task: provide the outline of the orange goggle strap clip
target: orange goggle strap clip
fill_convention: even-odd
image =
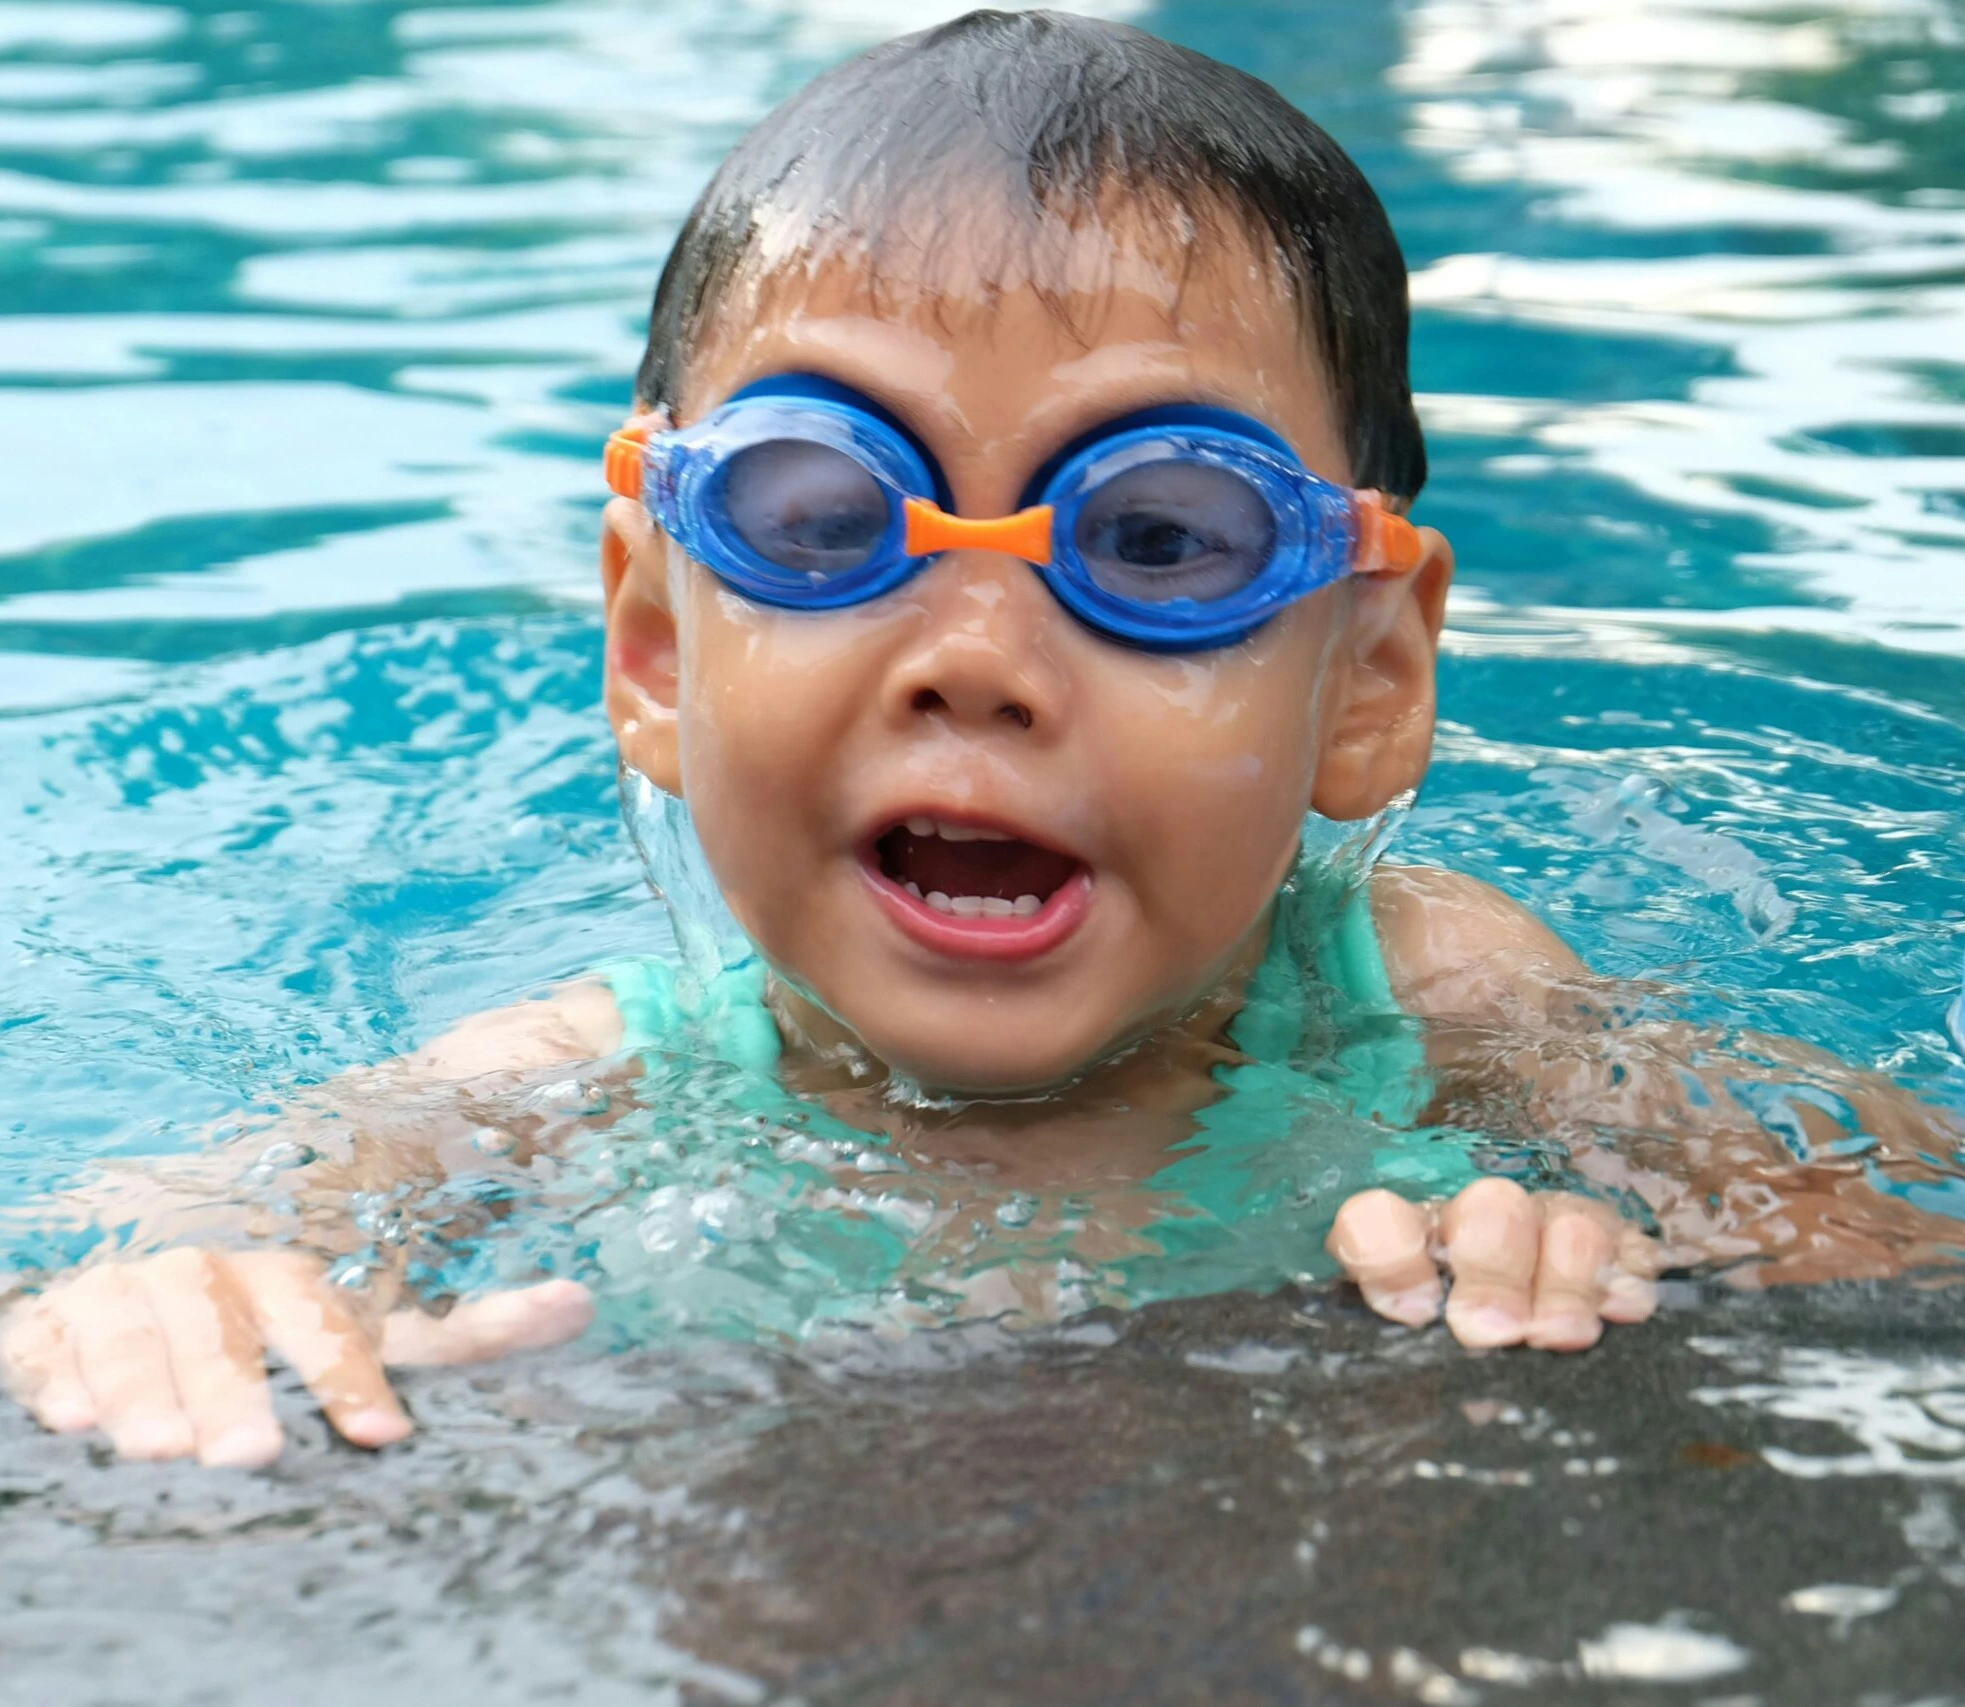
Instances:
[[[1399,576],[1414,572],[1425,559],[1425,547],[1418,528],[1386,507],[1381,495],[1374,491],[1358,491],[1354,513],[1357,532],[1351,571],[1358,574]]]
[[[608,438],[604,453],[604,472],[606,483],[615,494],[629,499],[640,499],[642,495],[643,475],[643,458],[649,430],[644,427],[629,427],[617,431]]]

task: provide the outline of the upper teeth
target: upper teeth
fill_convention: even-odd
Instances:
[[[937,837],[952,842],[987,841],[1008,841],[1018,839],[1003,831],[978,826],[947,823],[922,814],[905,819],[905,827],[911,835],[922,838]]]

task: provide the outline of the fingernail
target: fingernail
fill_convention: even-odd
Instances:
[[[276,1459],[283,1445],[283,1437],[277,1427],[269,1428],[262,1424],[243,1424],[228,1430],[203,1445],[199,1452],[199,1461],[207,1467],[249,1469],[263,1467]]]
[[[1483,1348],[1517,1344],[1523,1336],[1524,1324],[1520,1317],[1500,1306],[1484,1305],[1456,1311],[1449,1302],[1448,1316],[1453,1332],[1463,1345],[1474,1348]]]
[[[1417,1327],[1429,1324],[1435,1320],[1440,1310],[1443,1295],[1438,1287],[1420,1287],[1392,1294],[1384,1298],[1378,1305],[1382,1313],[1404,1324]]]
[[[394,1443],[406,1437],[414,1429],[410,1419],[402,1412],[378,1406],[356,1411],[342,1422],[340,1432],[352,1443],[365,1446],[378,1447]]]
[[[1578,1311],[1567,1311],[1538,1316],[1530,1325],[1527,1337],[1530,1344],[1538,1349],[1584,1349],[1594,1344],[1601,1335],[1601,1324],[1597,1317]]]

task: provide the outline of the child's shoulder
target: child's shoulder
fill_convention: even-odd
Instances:
[[[1472,877],[1440,868],[1390,865],[1376,868],[1370,882],[1371,910],[1393,994],[1403,1009],[1420,1017],[1475,1019],[1521,1014],[1524,1007],[1545,1014],[1549,993],[1589,974],[1586,965],[1546,923],[1498,890]]]
[[[460,1082],[500,1073],[536,1071],[564,1063],[594,1061],[614,1054],[622,1046],[623,1022],[614,994],[603,980],[589,979],[560,986],[537,998],[470,1016],[405,1059],[401,1064],[414,1075],[442,1082]]]

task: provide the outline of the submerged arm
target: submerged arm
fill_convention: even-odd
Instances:
[[[476,1111],[495,1106],[495,1091],[554,1068],[608,1056],[620,1043],[613,998],[596,985],[572,985],[548,999],[473,1017],[409,1057],[340,1076],[298,1102],[246,1157],[239,1146],[217,1146],[144,1169],[110,1169],[46,1205],[38,1219],[117,1231],[122,1255],[95,1262],[0,1311],[0,1376],[45,1426],[64,1433],[102,1427],[125,1457],[197,1456],[207,1464],[260,1464],[276,1455],[282,1442],[263,1367],[269,1350],[295,1369],[345,1438],[371,1447],[401,1438],[411,1427],[384,1374],[384,1366],[471,1361],[562,1341],[583,1331],[592,1313],[587,1293],[572,1282],[551,1282],[458,1305],[441,1318],[399,1307],[390,1283],[359,1294],[326,1284],[327,1262],[309,1242],[331,1250],[345,1236],[349,1193],[385,1191],[486,1160],[468,1145]],[[276,1209],[255,1198],[251,1170],[281,1146],[296,1158],[320,1151],[293,1203]],[[281,1245],[304,1229],[323,1238]]]
[[[1916,1188],[1956,1178],[1944,1163],[1962,1138],[1957,1123],[1878,1075],[1857,1070],[1808,1045],[1749,1034],[1726,1035],[1647,1013],[1657,995],[1595,977],[1548,927],[1493,889],[1456,873],[1394,867],[1374,878],[1373,906],[1394,991],[1405,1010],[1429,1021],[1429,1051],[1441,1089],[1432,1119],[1558,1146],[1571,1169],[1601,1193],[1644,1205],[1662,1240],[1649,1260],[1679,1266],[1730,1265],[1729,1279],[1745,1285],[1897,1274],[1958,1255],[1958,1223],[1914,1206]],[[1346,1205],[1332,1247],[1379,1298],[1437,1277],[1436,1253],[1452,1260],[1426,1210],[1375,1192]],[[1532,1321],[1523,1299],[1536,1271],[1537,1204],[1502,1180],[1482,1181],[1489,1209],[1478,1219],[1506,1281],[1495,1288]],[[1644,1259],[1621,1239],[1626,1264]]]
[[[27,1212],[37,1224],[116,1230],[124,1246],[144,1250],[170,1243],[266,1238],[282,1231],[253,1190],[253,1173],[268,1157],[319,1156],[308,1181],[347,1190],[383,1191],[485,1164],[468,1142],[482,1119],[501,1113],[501,1095],[554,1068],[603,1060],[617,1049],[622,1029],[611,995],[598,984],[573,984],[546,997],[470,1016],[426,1046],[378,1066],[353,1069],[297,1094],[277,1118],[247,1135],[217,1136],[185,1154],[105,1166]]]

